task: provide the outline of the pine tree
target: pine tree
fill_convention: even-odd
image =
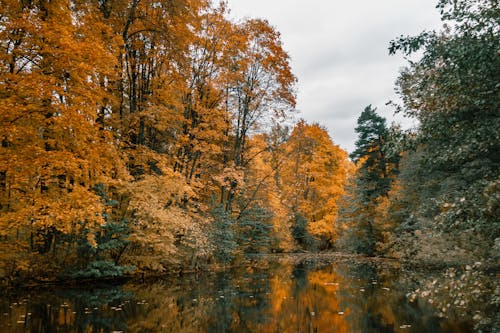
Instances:
[[[376,220],[377,208],[389,191],[392,181],[397,173],[399,155],[387,155],[386,148],[389,138],[389,130],[386,125],[386,120],[376,113],[376,109],[369,105],[364,110],[358,119],[355,130],[358,135],[355,150],[349,155],[356,163],[356,171],[352,176],[347,194],[344,198],[344,206],[341,211],[341,221],[345,224],[342,243],[347,244],[348,249],[374,256],[376,249],[376,243],[382,241],[382,226],[378,225]]]

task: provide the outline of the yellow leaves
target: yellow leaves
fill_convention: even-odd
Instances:
[[[308,232],[312,235],[316,237],[325,239],[331,241],[333,241],[335,237],[334,228],[334,224],[335,214],[329,213],[324,216],[321,220],[308,223]]]
[[[177,109],[171,106],[170,107],[164,106],[160,104],[148,108],[136,115],[135,123],[137,124],[140,116],[142,118],[145,124],[160,131],[164,131],[172,129],[178,127],[180,131],[182,119],[179,111],[180,105]]]
[[[307,230],[310,235],[331,243],[336,238],[335,222],[337,215],[338,206],[337,202],[344,193],[344,186],[349,172],[352,166],[347,157],[347,153],[333,144],[325,129],[317,125],[309,125],[304,122],[299,122],[293,130],[291,136],[282,143],[277,145],[272,143],[272,136],[262,135],[255,135],[249,142],[250,167],[245,174],[246,188],[244,193],[251,193],[253,201],[269,208],[274,214],[272,221],[279,243],[278,248],[288,250],[293,248],[293,240],[291,234],[293,218],[297,214],[303,216],[307,221]]]
[[[200,212],[206,211],[215,194],[233,204],[234,214],[246,204],[247,199],[272,208],[275,233],[279,235],[281,249],[291,249],[290,220],[293,193],[308,194],[298,205],[319,221],[336,207],[326,197],[335,197],[340,191],[342,154],[334,148],[319,128],[305,128],[312,141],[316,140],[313,155],[303,154],[299,170],[295,175],[295,160],[287,164],[269,153],[265,137],[250,139],[251,134],[269,119],[284,119],[295,106],[294,77],[290,69],[289,58],[282,46],[279,33],[265,20],[252,20],[236,23],[227,20],[225,3],[218,6],[205,0],[111,2],[71,1],[65,0],[22,2],[8,0],[0,11],[0,43],[4,51],[0,54],[0,127],[5,130],[0,136],[0,234],[12,236],[13,230],[20,230],[25,241],[32,230],[51,230],[43,237],[51,238],[50,232],[79,235],[85,230],[88,243],[95,245],[94,232],[99,231],[106,218],[130,219],[132,249],[144,265],[156,266],[167,255],[178,255],[187,248],[199,246],[196,251],[210,251]],[[285,155],[301,150],[290,143],[280,148]],[[105,194],[96,195],[96,185],[103,186]],[[114,207],[115,196],[119,197],[119,207]]]
[[[123,174],[116,152],[109,142],[109,136],[99,134],[95,121],[100,99],[106,94],[95,77],[110,71],[115,58],[109,52],[105,56],[103,41],[95,35],[84,39],[78,26],[72,23],[73,18],[67,1],[52,1],[32,6],[47,6],[42,10],[24,10],[11,8],[4,16],[10,19],[1,22],[8,24],[0,33],[0,42],[10,44],[1,58],[0,126],[7,131],[0,138],[0,172],[5,173],[5,181],[0,187],[0,229],[3,234],[12,236],[17,232],[21,240],[29,239],[29,234],[41,230],[51,230],[65,234],[77,234],[83,229],[95,230],[104,224],[103,214],[106,210],[101,198],[90,189],[97,183]]]
[[[8,242],[4,241],[0,242],[0,277],[11,277],[16,273],[20,271],[28,271],[30,268],[30,260],[26,255],[28,247],[28,243],[12,239]]]
[[[81,186],[75,186],[71,192],[64,196],[39,196],[35,197],[31,208],[30,221],[30,225],[34,228],[45,228],[52,227],[61,232],[67,234],[78,232],[84,227],[94,229],[106,223],[101,215],[105,212],[105,208],[99,197]]]
[[[144,205],[151,207],[163,207],[166,205],[182,205],[183,200],[192,198],[194,194],[189,186],[185,182],[181,176],[170,171],[170,172],[164,175],[145,175],[142,179],[128,185],[127,190],[129,191],[131,198],[130,206],[134,209],[139,209]]]
[[[131,219],[131,234],[129,238],[136,248],[132,261],[141,268],[160,269],[159,263],[176,263],[181,259],[180,250],[177,243],[186,238],[190,240],[189,246],[199,246],[200,254],[208,246],[207,234],[203,232],[204,223],[193,219],[185,208],[189,201],[193,199],[194,194],[191,188],[185,183],[184,178],[177,174],[171,172],[162,176],[149,175],[129,185],[126,190],[126,194],[129,198],[128,209]]]
[[[244,186],[245,183],[244,178],[244,171],[242,168],[230,167],[226,167],[221,174],[213,176],[213,179],[219,186],[234,187],[240,188]]]
[[[337,209],[337,201],[342,195],[350,164],[347,157],[347,153],[333,144],[326,130],[317,125],[309,125],[304,122],[299,122],[294,129],[287,145],[287,151],[290,156],[285,165],[282,173],[284,180],[284,192],[289,194],[288,202],[298,208],[311,224],[310,229],[312,234],[331,237],[333,233],[332,227]]]

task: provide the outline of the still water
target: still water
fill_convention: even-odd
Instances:
[[[13,293],[0,299],[0,332],[229,332],[450,332],[472,332],[471,323],[462,318],[439,318],[435,308],[427,302],[409,299],[408,293],[416,282],[391,265],[366,261],[356,262],[349,260],[334,263],[296,262],[277,260],[217,273],[209,272],[196,275],[186,275],[180,278],[143,283],[130,283],[119,285],[83,286],[79,288],[54,287]]]

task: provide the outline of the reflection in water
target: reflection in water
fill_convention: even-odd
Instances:
[[[430,307],[421,302],[408,302],[405,292],[409,291],[408,279],[399,278],[396,270],[389,266],[371,263],[347,263],[343,262],[320,267],[314,264],[261,264],[258,268],[252,267],[239,268],[231,272],[206,274],[200,277],[184,277],[178,281],[166,280],[143,285],[133,284],[97,288],[41,290],[6,296],[0,300],[0,333],[9,332],[472,332],[469,326],[456,320],[437,318]]]

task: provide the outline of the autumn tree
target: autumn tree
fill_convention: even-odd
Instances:
[[[293,232],[293,213],[286,199],[291,195],[287,191],[286,185],[287,179],[286,180],[287,167],[290,162],[290,153],[287,149],[287,144],[290,138],[290,133],[292,129],[289,126],[275,123],[269,132],[262,137],[262,145],[252,144],[255,151],[252,166],[260,172],[260,176],[256,177],[258,181],[256,190],[262,194],[262,205],[268,209],[273,213],[271,220],[273,227],[273,232],[276,242],[273,246],[273,250],[278,251],[291,251],[296,248]]]
[[[224,158],[228,175],[225,182],[221,187],[221,204],[229,211],[238,186],[237,178],[248,164],[248,139],[251,134],[261,129],[265,124],[273,119],[285,119],[295,108],[295,97],[294,86],[296,79],[291,71],[288,54],[283,50],[279,34],[266,20],[246,20],[238,27],[245,36],[245,47],[238,56],[238,60],[233,66],[233,70],[237,71],[227,89],[226,104],[230,111],[231,127],[229,133],[231,146]]]
[[[177,150],[174,170],[183,173],[188,181],[196,180],[205,184],[209,193],[214,190],[214,176],[220,174],[223,168],[223,155],[228,145],[228,132],[230,128],[230,115],[224,102],[225,91],[231,75],[230,70],[233,59],[244,46],[243,37],[238,32],[235,25],[225,18],[226,9],[224,5],[211,11],[203,13],[196,23],[196,32],[189,44],[189,55],[188,62],[181,70],[182,79],[185,83],[182,99],[183,111],[182,129]]]
[[[119,116],[124,143],[131,145],[143,145],[156,151],[164,152],[162,145],[165,134],[170,134],[171,128],[165,128],[166,123],[175,127],[180,105],[179,100],[180,96],[175,93],[175,89],[181,88],[180,81],[177,77],[179,64],[185,62],[185,57],[180,50],[186,50],[193,35],[188,26],[191,22],[191,17],[197,19],[201,4],[196,1],[191,2],[181,1],[173,3],[165,2],[130,0],[126,8],[117,8],[115,20],[115,31],[121,38],[121,45],[118,56],[120,61],[118,89],[120,101],[118,109],[113,111]]]
[[[292,248],[288,227],[276,221],[290,216],[284,193],[286,181],[280,170],[286,163],[288,133],[272,132],[273,124],[289,121],[295,105],[294,77],[278,31],[264,20],[229,21],[226,4],[202,0],[156,1],[149,0],[51,1],[3,1],[0,12],[0,238],[2,277],[21,271],[51,275],[68,274],[74,277],[95,277],[124,274],[126,266],[145,271],[163,271],[175,265],[195,267],[199,260],[208,260],[217,249],[220,234],[226,236],[227,248],[218,252],[229,257],[237,252],[268,251],[272,248]]]
[[[286,195],[286,201],[296,219],[295,233],[296,237],[300,242],[301,237],[305,237],[309,234],[320,241],[320,247],[330,247],[335,238],[334,231],[337,209],[337,201],[343,193],[343,187],[349,166],[346,153],[333,143],[325,129],[317,124],[310,125],[301,120],[294,128],[286,145],[288,156],[288,161],[282,172],[283,182],[283,191]],[[306,230],[299,231],[301,222],[307,221]]]
[[[2,129],[0,153],[0,187],[1,209],[0,221],[3,246],[19,246],[5,250],[7,254],[22,253],[42,254],[50,252],[56,255],[57,245],[72,247],[72,242],[65,239],[64,235],[77,234],[86,229],[94,230],[104,224],[103,213],[107,210],[101,199],[92,189],[98,183],[109,184],[126,174],[119,159],[109,131],[99,127],[97,120],[99,110],[106,107],[105,101],[112,98],[107,88],[107,78],[113,75],[110,69],[115,60],[108,46],[108,29],[99,21],[96,8],[91,3],[72,3],[62,0],[31,2],[8,1],[1,9],[0,36],[2,51],[0,56],[1,84],[0,120]],[[95,244],[92,232],[88,241]]]

